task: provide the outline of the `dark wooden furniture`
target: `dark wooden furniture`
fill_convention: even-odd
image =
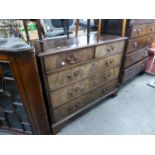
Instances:
[[[44,39],[40,41],[41,45],[39,50],[37,45],[36,49],[38,49],[38,62],[39,66],[40,76],[42,80],[42,84],[45,94],[47,103],[47,107],[48,111],[51,121],[51,128],[53,133],[55,133],[69,120],[89,108],[100,100],[108,96],[117,94],[118,86],[118,80],[122,55],[124,50],[125,38],[115,36],[111,35],[104,35],[99,37],[97,42],[96,34],[90,34],[89,44],[87,44],[87,35],[81,35],[77,37],[71,37],[68,39],[65,37],[56,38],[52,39]]]
[[[35,53],[31,47],[23,43],[20,39],[14,38],[7,38],[9,39],[0,40],[0,131],[6,132],[14,134],[50,134],[50,130],[48,124],[47,116],[43,97],[36,64],[35,57]]]
[[[126,42],[125,48],[122,65],[121,70],[121,76],[120,78],[121,82],[125,83],[126,82],[145,70],[148,56],[147,52],[148,48],[150,45],[155,39],[155,20],[143,19],[135,19],[130,20],[127,20],[126,25],[126,30],[124,34],[128,37],[128,40]],[[118,35],[121,35],[122,24],[122,20],[115,20],[111,19],[113,20],[103,20],[104,25],[103,32],[106,33]]]

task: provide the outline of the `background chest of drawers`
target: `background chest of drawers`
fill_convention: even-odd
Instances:
[[[127,20],[126,29],[126,34],[125,34],[128,38],[128,40],[126,42],[124,54],[122,63],[120,80],[124,83],[137,75],[145,70],[148,55],[147,52],[148,48],[155,38],[155,20],[135,19],[137,20]],[[123,20],[110,20],[104,21],[103,19],[104,26],[105,26],[103,30],[107,33],[111,34],[120,35],[121,35],[122,21]]]
[[[32,48],[24,43],[20,40],[15,38],[6,39],[1,43],[0,50],[0,131],[1,131],[13,134],[50,134],[50,129],[49,129],[47,116],[44,102],[40,83],[35,60],[35,56]]]
[[[87,109],[93,105],[99,100],[104,98],[117,92],[119,71],[126,38],[123,38],[110,35],[105,35],[101,37],[99,42],[97,43],[95,35],[92,34],[90,37],[90,42],[88,46],[86,36],[79,36],[78,38],[72,37],[68,39],[64,38],[54,39],[46,39],[42,41],[43,52],[38,54],[38,62],[40,70],[40,77],[42,78],[42,82],[43,88],[46,93],[47,109],[50,109],[49,113],[51,121],[51,127],[54,134],[58,131],[67,120],[70,120],[74,116]]]

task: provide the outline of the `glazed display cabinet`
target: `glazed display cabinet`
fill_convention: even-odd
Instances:
[[[45,106],[39,79],[36,65],[35,56],[34,50],[28,45],[24,43],[18,38],[9,38],[7,39],[1,39],[0,42],[0,130],[6,133],[17,134],[50,134]]]

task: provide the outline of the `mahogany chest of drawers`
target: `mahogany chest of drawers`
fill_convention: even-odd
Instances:
[[[59,38],[55,39],[46,39],[42,40],[41,45],[43,52],[38,54],[38,62],[40,70],[40,76],[42,80],[42,85],[45,93],[47,105],[47,109],[49,109],[49,114],[51,122],[51,127],[54,134],[69,120],[83,111],[87,109],[99,101],[99,100],[111,95],[116,95],[118,84],[118,80],[120,69],[121,62],[126,38],[119,37],[111,35],[107,35],[101,36],[99,42],[96,41],[96,36],[93,34],[91,34],[90,38],[90,42],[91,43],[87,44],[86,36],[79,36],[78,38],[72,37],[68,39],[64,37]]]
[[[148,55],[147,52],[148,48],[155,38],[155,20],[143,19],[135,19],[130,20],[127,20],[126,29],[126,34],[125,34],[128,38],[127,42],[126,40],[125,50],[123,56],[123,58],[120,77],[121,82],[125,83],[126,82],[145,70]],[[115,20],[111,19],[113,20],[103,20],[103,24],[105,27],[104,32],[111,34],[120,35],[121,35],[122,21],[123,20]]]
[[[13,134],[50,134],[50,131],[46,111],[45,104],[43,98],[40,82],[35,59],[35,55],[33,49],[29,46],[19,39],[15,38],[10,38],[2,40],[1,38],[0,49],[0,131]]]

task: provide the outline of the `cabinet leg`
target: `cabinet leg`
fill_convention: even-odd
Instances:
[[[58,133],[61,131],[62,127],[56,126],[58,127],[53,127],[52,130],[52,134],[56,135]]]

